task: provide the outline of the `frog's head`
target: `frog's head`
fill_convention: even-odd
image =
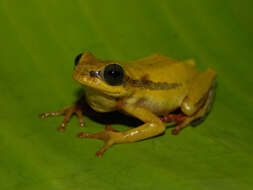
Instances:
[[[126,79],[126,72],[120,64],[116,62],[100,60],[98,59],[90,53],[80,53],[75,59],[75,70],[73,74],[73,78],[82,85],[93,88],[107,95],[115,97],[121,97],[130,94],[130,90],[125,87],[124,83]]]

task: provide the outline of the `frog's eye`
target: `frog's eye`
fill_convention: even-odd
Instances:
[[[124,70],[120,65],[116,64],[112,64],[105,66],[105,67],[102,71],[101,73],[103,78],[107,84],[114,86],[117,86],[122,84],[123,83],[124,75]]]
[[[81,57],[82,57],[82,53],[80,53],[80,54],[76,56],[74,63],[75,63],[75,66],[77,66]]]

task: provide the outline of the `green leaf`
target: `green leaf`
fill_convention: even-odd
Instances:
[[[1,41],[0,88],[1,107],[0,122],[0,190],[26,189],[48,190],[109,189],[206,189],[229,189],[252,189],[253,167],[252,113],[253,95],[252,65],[253,51],[252,1],[221,0],[205,1],[197,0],[193,1],[151,0],[125,1],[108,0],[104,1],[80,0],[69,1],[65,0],[24,1],[12,0],[0,0]],[[117,145],[109,150],[102,159],[97,158],[93,155],[104,142],[92,139],[81,140],[74,137],[81,131],[91,132],[102,131],[105,125],[86,117],[87,129],[80,128],[76,118],[72,119],[66,132],[60,133],[56,131],[63,117],[39,120],[38,113],[57,110],[72,103],[76,98],[76,92],[81,88],[71,77],[73,70],[75,56],[84,51],[90,51],[99,58],[115,60],[132,60],[158,52],[180,60],[191,58],[196,60],[198,68],[204,70],[210,67],[217,71],[218,88],[213,110],[205,122],[195,128],[189,126],[178,136],[172,136],[169,128],[165,135],[137,143]],[[126,130],[131,127],[114,123],[114,127],[120,130]]]

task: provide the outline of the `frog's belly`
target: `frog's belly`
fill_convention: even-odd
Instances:
[[[156,101],[152,99],[144,101],[143,107],[145,107],[151,111],[153,113],[157,115],[163,115],[167,113],[169,113],[177,109],[180,105],[179,103],[175,102],[168,102]]]
[[[153,113],[157,115],[161,115],[172,112],[173,111],[180,107],[185,96],[183,94],[163,93],[165,94],[157,93],[152,93],[154,94],[149,94],[149,96],[144,96],[140,98],[135,97],[132,101],[137,106],[143,107],[149,110]]]

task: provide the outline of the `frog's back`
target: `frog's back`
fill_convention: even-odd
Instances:
[[[126,69],[129,73],[130,77],[131,77],[137,80],[140,80],[144,78],[148,80],[152,80],[154,82],[177,82],[175,81],[182,82],[187,81],[199,72],[195,69],[195,64],[193,60],[179,61],[163,55],[159,54],[153,54],[149,56],[132,62],[128,62],[126,65]]]

